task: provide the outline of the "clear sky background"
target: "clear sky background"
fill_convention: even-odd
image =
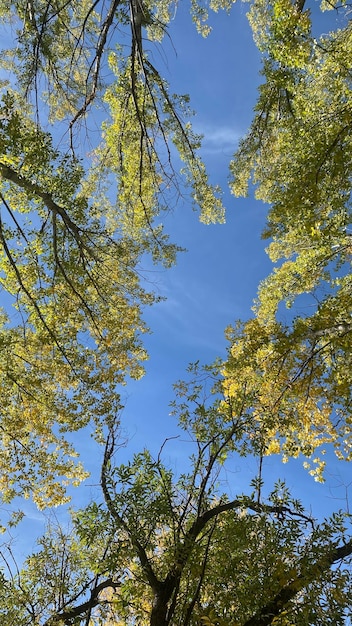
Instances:
[[[211,363],[217,356],[224,357],[227,346],[224,336],[224,328],[239,318],[248,319],[258,284],[271,270],[271,264],[265,253],[265,244],[260,237],[268,208],[252,198],[235,199],[228,190],[228,165],[239,139],[246,131],[251,121],[259,83],[260,57],[253,41],[246,15],[246,4],[236,4],[230,15],[222,12],[211,17],[212,33],[206,40],[199,37],[189,17],[189,2],[181,0],[170,30],[170,36],[160,46],[154,47],[152,61],[169,81],[171,92],[191,94],[191,106],[196,112],[193,122],[196,131],[204,134],[202,153],[212,182],[223,187],[227,217],[225,225],[207,226],[200,224],[186,197],[173,207],[165,220],[166,228],[174,242],[189,250],[179,255],[177,266],[169,270],[153,267],[146,261],[143,271],[144,277],[159,294],[167,299],[146,311],[145,318],[152,332],[144,338],[150,358],[146,366],[146,376],[139,382],[132,382],[121,392],[125,407],[122,416],[122,436],[128,440],[127,446],[119,451],[117,461],[125,462],[133,453],[147,446],[156,456],[165,438],[178,434],[176,422],[170,415],[169,403],[173,396],[172,384],[184,376],[188,362]],[[285,478],[295,497],[301,498],[308,509],[320,517],[345,506],[350,471],[347,464],[339,462],[331,455],[325,486],[318,484],[303,470],[301,462],[291,461],[284,466],[276,457],[265,458],[263,476],[270,488],[278,478]],[[92,497],[99,496],[98,479],[102,452],[86,431],[75,435],[74,440],[92,477],[73,494],[73,506],[82,506]],[[35,534],[42,532],[45,515],[37,512],[32,504],[24,503],[28,518],[22,529],[12,532],[18,539],[18,553],[26,553],[33,548]],[[257,469],[256,459],[234,459],[229,472],[227,488],[232,495],[244,491]],[[178,440],[171,440],[165,450],[164,458],[179,472],[188,449]],[[335,15],[330,12],[320,16],[316,24],[317,33],[335,28]],[[318,3],[310,3],[313,13],[319,13]],[[55,511],[59,519],[64,519],[64,508]]]

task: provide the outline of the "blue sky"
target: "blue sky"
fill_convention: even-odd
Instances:
[[[178,430],[169,414],[168,405],[173,396],[172,383],[185,376],[185,369],[190,361],[212,362],[217,356],[224,356],[227,345],[224,335],[224,328],[239,318],[248,319],[259,282],[269,273],[272,266],[265,253],[265,244],[260,237],[268,208],[253,198],[235,199],[228,190],[228,165],[238,140],[246,131],[252,118],[260,76],[260,56],[254,44],[245,13],[246,5],[237,3],[230,14],[220,13],[212,17],[213,33],[206,39],[200,39],[187,16],[187,3],[181,3],[180,12],[171,29],[171,36],[178,55],[170,53],[168,60],[169,80],[174,91],[190,94],[192,107],[196,112],[193,122],[195,129],[204,134],[202,154],[206,162],[212,181],[222,186],[227,214],[226,225],[203,226],[185,201],[176,208],[166,223],[175,240],[189,251],[180,255],[176,267],[166,271],[151,270],[147,275],[167,300],[146,312],[146,319],[153,333],[145,339],[150,356],[145,379],[127,387],[123,420],[130,443],[126,452],[148,446],[156,454],[165,437],[174,435]],[[270,488],[277,478],[286,478],[296,497],[304,499],[304,503],[319,515],[328,515],[331,511],[344,506],[344,501],[336,502],[334,498],[344,498],[349,466],[338,461],[331,455],[326,485],[318,485],[303,469],[300,462],[291,461],[285,466],[275,457],[266,458],[264,466]],[[234,463],[237,470],[235,476],[236,489],[243,489],[256,470],[256,460],[242,460]],[[337,24],[333,13],[320,14],[315,2],[317,15],[316,32],[326,32]],[[171,442],[169,447],[171,463],[181,453],[178,442]]]
[[[161,46],[154,49],[153,58],[170,83],[171,91],[191,94],[191,106],[196,112],[193,122],[195,131],[205,134],[202,151],[212,182],[223,187],[227,218],[226,225],[207,226],[200,224],[186,197],[171,211],[164,222],[174,241],[189,250],[179,256],[177,265],[169,271],[154,267],[147,263],[143,269],[145,278],[166,300],[146,311],[145,318],[151,330],[145,341],[150,357],[143,380],[129,384],[123,391],[125,406],[122,416],[122,433],[129,443],[118,453],[122,462],[133,453],[147,446],[156,455],[165,438],[178,434],[174,419],[169,414],[169,403],[173,396],[172,383],[184,377],[187,364],[198,359],[206,364],[225,354],[224,328],[239,318],[248,319],[259,281],[269,273],[271,265],[265,253],[260,234],[265,222],[266,207],[252,198],[236,200],[228,191],[228,165],[240,136],[244,134],[250,123],[259,81],[260,57],[255,47],[245,13],[246,4],[236,4],[230,15],[221,12],[210,19],[214,32],[206,39],[202,39],[189,19],[187,2],[180,2],[175,19],[170,28],[170,40],[166,39]],[[277,478],[286,478],[295,495],[315,514],[323,516],[345,505],[346,486],[348,482],[348,466],[332,458],[328,467],[326,485],[319,485],[303,470],[300,463],[291,461],[285,466],[275,456],[264,460],[264,476],[270,488]],[[75,438],[83,460],[92,472],[92,478],[73,495],[79,506],[98,493],[96,486],[102,453],[87,433],[78,433]],[[228,490],[234,495],[243,491],[256,470],[256,461],[252,459],[234,460],[228,475]],[[25,508],[28,516],[24,531],[13,531],[19,538],[19,553],[32,549],[34,535],[42,530],[43,515],[27,502]],[[178,471],[187,449],[174,439],[166,450],[166,457]],[[326,32],[330,23],[335,28],[335,17],[330,13],[319,18],[319,30]],[[58,517],[64,519],[64,513],[63,509],[57,511]]]

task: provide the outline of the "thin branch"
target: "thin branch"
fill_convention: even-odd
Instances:
[[[291,516],[297,517],[308,523],[313,523],[312,518],[300,512],[295,511],[286,506],[262,504],[253,501],[249,499],[242,498],[219,504],[207,510],[194,521],[185,537],[185,547],[195,541],[206,525],[210,520],[218,516],[220,513],[231,510],[247,508],[258,513],[272,513],[280,515],[287,514]],[[183,560],[186,558],[183,555]],[[183,552],[186,553],[187,549]]]
[[[204,554],[201,572],[200,575],[196,590],[186,612],[183,623],[183,626],[188,626],[192,617],[195,605],[199,597],[205,574],[207,565],[208,557],[210,549],[212,536],[216,528],[216,521],[215,519],[208,537],[207,543]]]
[[[58,204],[54,199],[52,194],[45,191],[37,184],[25,178],[19,174],[11,167],[5,164],[0,161],[0,175],[6,180],[15,184],[26,191],[28,193],[40,198],[51,212],[59,214],[67,228],[72,234],[80,247],[86,247],[82,240],[81,235],[82,229],[77,226],[70,218],[65,208]],[[88,253],[92,254],[90,249]]]
[[[44,327],[66,361],[70,366],[73,372],[76,372],[73,364],[67,355],[64,349],[58,340],[55,334],[48,325],[37,303],[25,285],[16,263],[12,256],[12,255],[3,232],[2,222],[0,217],[0,242],[2,243],[5,253],[16,276],[19,285],[29,300]]]
[[[155,574],[150,561],[144,548],[121,515],[119,513],[116,508],[108,486],[108,472],[112,457],[114,453],[116,445],[115,438],[114,427],[112,426],[109,431],[106,443],[103,462],[101,472],[101,485],[106,505],[112,517],[120,528],[126,531],[135,550],[152,589],[156,595],[159,594],[162,584]]]
[[[103,339],[103,336],[99,327],[97,323],[96,317],[92,310],[89,306],[87,301],[77,289],[69,277],[64,267],[59,258],[57,244],[57,236],[56,213],[53,213],[52,217],[53,235],[53,247],[55,263],[69,287],[70,287],[73,293],[81,303],[83,309],[87,312],[88,316],[91,320],[94,327],[100,339]]]
[[[86,113],[88,107],[94,99],[97,91],[102,58],[109,31],[113,23],[118,5],[120,4],[121,0],[113,0],[110,5],[107,15],[101,29],[96,49],[95,57],[93,61],[94,67],[92,78],[92,87],[90,93],[86,97],[83,105],[75,115],[71,121],[69,127],[72,144],[72,128],[76,121]]]

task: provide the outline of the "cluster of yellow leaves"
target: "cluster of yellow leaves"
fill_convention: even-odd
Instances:
[[[6,95],[3,104],[1,171],[0,193],[2,202],[0,226],[1,249],[0,260],[0,280],[2,288],[7,294],[9,315],[2,318],[1,339],[1,380],[3,403],[0,419],[2,452],[1,467],[3,495],[8,502],[17,493],[32,494],[38,505],[57,504],[65,499],[64,485],[69,481],[76,484],[86,475],[81,466],[73,463],[74,452],[62,433],[82,428],[93,421],[99,432],[105,421],[113,419],[120,407],[118,385],[124,383],[128,375],[138,379],[143,373],[142,363],[146,356],[139,337],[145,330],[141,315],[141,305],[153,302],[153,297],[142,290],[135,267],[142,249],[128,239],[116,238],[117,225],[107,230],[101,207],[89,202],[83,192],[93,185],[91,181],[79,188],[83,169],[71,158],[61,157],[53,150],[49,136],[39,131],[23,110],[21,117],[14,97]]]
[[[132,84],[131,71],[129,67],[126,74],[119,77],[118,82],[111,86],[105,95],[105,101],[109,104],[112,118],[111,123],[103,125],[106,144],[106,151],[103,157],[104,166],[115,173],[118,185],[117,204],[117,210],[109,219],[119,225],[124,233],[135,237],[151,230],[153,220],[158,210],[158,196],[163,180],[160,170],[155,145],[157,140],[158,126],[157,113],[153,104],[152,97],[141,80],[136,77],[136,82]],[[115,73],[120,73],[115,60],[115,55],[111,55],[110,60]]]
[[[264,325],[257,318],[229,332],[231,347],[223,372],[224,379],[223,386],[225,400],[222,406],[224,414],[230,405],[232,420],[245,419],[255,452],[266,454],[282,454],[284,460],[301,455],[313,459],[313,465],[305,463],[317,480],[321,480],[325,461],[319,456],[312,458],[316,450],[321,448],[320,455],[324,454],[324,445],[333,444],[338,455],[351,459],[352,438],[349,411],[351,383],[349,369],[345,366],[343,339],[337,334],[335,339],[314,335],[308,325],[301,321],[296,324],[292,331],[276,322]]]
[[[153,224],[153,220],[169,207],[165,202],[166,197],[170,196],[169,190],[173,187],[178,191],[181,183],[172,163],[172,143],[177,148],[178,155],[185,166],[183,171],[186,183],[191,188],[194,204],[200,208],[200,220],[205,223],[224,222],[224,208],[222,204],[219,189],[210,185],[204,164],[197,153],[200,143],[200,137],[194,134],[190,122],[184,125],[181,120],[184,115],[189,116],[188,105],[188,98],[171,95],[167,84],[159,75],[152,64],[146,60],[142,71],[136,59],[134,64],[125,61],[115,52],[109,56],[110,66],[117,79],[106,92],[104,99],[110,105],[111,121],[103,125],[104,133],[104,144],[97,153],[102,167],[115,174],[117,186],[117,210],[112,219],[118,220],[125,232],[140,237],[143,233],[150,236],[151,230],[154,241],[159,247],[163,245],[164,237],[160,223]]]
[[[260,423],[266,453],[282,453],[283,457],[304,455],[310,458],[322,444],[332,443],[339,458],[351,458],[351,432],[350,407],[352,382],[350,374],[352,293],[351,288],[350,204],[352,164],[351,127],[352,118],[350,73],[352,64],[352,32],[349,24],[343,29],[315,41],[310,34],[310,15],[286,0],[263,1],[253,3],[250,13],[251,24],[265,57],[263,71],[266,81],[261,87],[254,120],[248,136],[243,140],[232,164],[232,190],[237,195],[246,194],[250,178],[255,182],[255,197],[270,204],[267,227],[263,235],[271,240],[267,251],[275,266],[270,275],[261,283],[254,311],[257,319],[247,323],[235,337],[225,369],[225,390],[231,398],[246,396],[245,405],[256,423]],[[306,465],[319,480],[325,461],[319,456]],[[295,313],[283,314],[283,303]],[[277,319],[285,319],[285,325],[278,324]]]
[[[309,57],[310,49],[309,38],[311,23],[309,10],[303,12],[298,7],[298,3],[291,2],[291,0],[254,0],[248,13],[248,17],[253,33],[255,41],[260,51],[269,56],[271,60],[285,65],[285,67],[296,68],[302,67]]]
[[[63,434],[95,422],[98,438],[105,423],[115,418],[120,406],[119,388],[129,375],[138,379],[143,373],[143,362],[146,357],[140,338],[146,329],[141,317],[143,307],[156,299],[141,288],[138,272],[139,259],[148,252],[157,263],[173,264],[178,247],[169,243],[159,218],[171,199],[170,186],[179,194],[179,174],[173,167],[174,145],[185,165],[186,177],[204,222],[224,221],[224,210],[217,189],[209,185],[205,168],[197,153],[200,139],[183,119],[189,117],[187,97],[170,95],[167,85],[150,61],[137,38],[129,1],[93,7],[87,2],[47,3],[41,0],[34,4],[21,1],[0,3],[0,20],[18,26],[16,47],[2,53],[1,68],[9,74],[9,80],[1,81],[0,148],[0,284],[7,298],[1,332],[4,348],[1,361],[4,408],[0,418],[2,438],[2,486],[6,501],[18,493],[32,494],[39,506],[64,501],[64,480],[78,481],[85,475],[80,465],[73,464],[74,452]],[[82,146],[80,163],[78,144],[86,145],[77,126],[95,102],[108,104],[111,118],[102,125],[103,142],[93,140],[93,152],[88,156]],[[148,15],[142,37],[160,41],[175,10],[173,2],[166,0],[157,3],[146,0],[143,8]],[[118,45],[118,28],[130,32],[132,52],[124,55]],[[109,87],[104,86],[100,70],[110,62]],[[53,136],[66,136],[60,150],[55,149]],[[217,10],[232,3],[213,1],[211,8]],[[52,135],[39,127],[45,117],[45,128],[56,128]],[[36,92],[35,107],[28,105],[31,94]],[[107,41],[118,51],[113,55]],[[45,104],[39,104],[39,90]]]
[[[270,258],[277,263],[282,260],[260,289],[259,302],[260,317],[272,319],[281,300],[293,301],[298,294],[311,292],[325,282],[333,287],[337,270],[345,274],[350,263],[349,226],[350,221],[349,206],[351,159],[351,136],[349,132],[352,116],[349,74],[352,44],[350,27],[340,31],[316,43],[311,40],[311,56],[303,71],[292,75],[285,66],[274,70],[271,65],[267,70],[267,83],[263,85],[258,107],[261,112],[257,115],[248,139],[243,142],[233,164],[233,192],[240,194],[244,192],[244,185],[252,170],[258,198],[271,204],[265,236],[272,238],[268,251]],[[281,107],[281,94],[286,103],[285,108]]]

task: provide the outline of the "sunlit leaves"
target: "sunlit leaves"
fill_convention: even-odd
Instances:
[[[224,221],[224,211],[218,190],[209,184],[204,165],[197,153],[201,138],[194,133],[190,123],[184,124],[183,119],[189,116],[188,97],[170,94],[168,85],[159,75],[152,64],[146,60],[142,71],[137,63],[128,63],[117,54],[110,56],[110,63],[117,80],[107,91],[104,98],[111,110],[111,122],[104,124],[104,136],[106,143],[99,152],[103,168],[107,168],[116,175],[117,187],[117,209],[115,218],[122,224],[123,231],[134,236],[148,235],[156,257],[162,256],[163,244],[166,258],[169,250],[171,257],[175,247],[165,245],[166,240],[159,224],[153,228],[153,220],[170,207],[170,192],[177,191],[182,181],[174,166],[175,147],[178,155],[184,165],[185,182],[190,186],[194,203],[200,210],[200,220],[207,223]]]
[[[198,31],[203,37],[207,37],[211,32],[211,27],[208,23],[209,17],[209,9],[216,12],[222,9],[229,11],[236,0],[191,0],[191,10],[192,18]]]
[[[230,396],[245,388],[247,394],[254,393],[253,417],[263,425],[268,452],[312,457],[315,449],[326,443],[332,443],[339,458],[350,458],[350,419],[351,383],[348,364],[351,350],[350,205],[351,181],[351,81],[350,77],[351,31],[349,26],[316,40],[310,35],[309,15],[297,4],[280,2],[260,3],[259,14],[252,6],[250,20],[264,54],[263,74],[266,82],[261,86],[254,120],[248,135],[242,142],[232,164],[232,190],[237,196],[246,193],[250,180],[254,181],[256,197],[270,204],[267,227],[263,235],[271,240],[267,251],[275,266],[272,272],[260,285],[255,308],[256,320],[248,322],[234,340],[225,375]],[[305,463],[317,477],[324,463],[319,454],[313,464]],[[283,304],[293,312],[284,312]],[[284,325],[276,322],[285,319]]]
[[[345,517],[340,515],[317,527],[280,481],[266,499],[261,471],[250,483],[250,494],[230,498],[227,479],[235,455],[258,455],[281,454],[284,460],[305,455],[305,464],[318,481],[322,478],[325,448],[332,443],[339,458],[351,458],[351,300],[349,210],[351,186],[350,28],[314,41],[308,12],[299,3],[255,1],[249,15],[264,61],[265,82],[261,88],[255,120],[232,165],[234,193],[244,193],[252,176],[257,197],[271,205],[268,221],[269,255],[277,267],[260,287],[254,319],[228,330],[230,349],[226,361],[207,368],[190,367],[191,381],[176,385],[177,398],[172,407],[191,453],[179,473],[145,450],[122,464],[114,465],[120,406],[120,385],[143,374],[142,309],[155,299],[141,287],[139,262],[146,254],[168,266],[175,261],[177,247],[169,242],[161,221],[184,188],[179,162],[202,222],[224,221],[219,191],[211,186],[198,152],[202,139],[191,130],[187,96],[174,96],[152,62],[152,42],[160,42],[176,8],[172,2],[132,2],[47,4],[39,2],[1,3],[1,13],[18,27],[16,45],[4,57],[1,69],[14,72],[3,91],[0,122],[1,238],[0,281],[6,296],[0,336],[1,397],[0,434],[1,438],[0,487],[5,503],[17,496],[32,497],[40,508],[64,502],[67,481],[77,484],[85,475],[69,442],[71,432],[87,426],[101,443],[108,430],[101,475],[104,503],[98,499],[74,514],[71,534],[51,528],[19,572],[8,567],[0,580],[5,624],[144,624],[160,625],[247,624],[341,624],[350,599],[350,576],[340,564],[352,551]],[[191,13],[201,34],[208,34],[208,10],[230,9],[231,1],[192,2]],[[98,105],[102,132],[85,140],[79,122],[85,121],[88,138],[93,107]],[[302,316],[294,308],[307,293],[315,296]],[[282,303],[295,312],[282,322]],[[48,92],[38,101],[43,84]]]
[[[71,1],[67,3],[25,2],[1,2],[0,12],[5,28],[12,28],[13,47],[2,51],[1,66],[4,78],[1,84],[0,139],[1,146],[0,163],[0,278],[6,312],[1,330],[4,346],[2,357],[3,412],[0,418],[2,433],[2,484],[5,501],[18,494],[32,495],[40,507],[64,500],[64,484],[68,479],[76,484],[85,475],[81,467],[73,463],[74,452],[64,434],[94,423],[95,435],[100,438],[105,424],[114,420],[120,408],[120,388],[128,377],[140,378],[146,354],[140,339],[146,329],[142,320],[143,307],[156,301],[140,285],[139,263],[144,254],[168,266],[175,262],[178,247],[170,242],[161,222],[161,215],[172,208],[187,183],[203,222],[224,221],[224,211],[218,190],[209,184],[205,168],[198,154],[200,139],[190,128],[187,96],[170,95],[168,86],[148,57],[144,41],[161,41],[176,10],[173,2],[146,2],[142,6],[129,2],[93,3]],[[97,135],[91,132],[90,114],[96,113],[102,126]],[[130,45],[127,51],[119,45],[127,35]],[[185,165],[186,177],[181,179],[179,159]],[[85,139],[80,124],[84,118],[87,132]]]
[[[248,15],[256,43],[261,51],[272,60],[287,68],[300,68],[307,60],[310,51],[309,38],[311,23],[309,11],[303,11],[299,2],[292,2],[288,0],[255,0],[251,5]]]
[[[252,440],[254,448],[266,454],[282,452],[284,457],[303,455],[310,458],[314,458],[314,453],[328,443],[333,444],[339,457],[351,458],[351,426],[349,409],[351,400],[351,382],[346,352],[349,344],[349,329],[324,318],[333,302],[328,301],[319,310],[315,317],[302,320],[298,318],[290,329],[276,322],[269,325],[253,319],[230,333],[231,346],[224,370],[224,394],[229,400],[225,407],[232,406],[233,420],[239,417],[239,407],[243,415],[249,415],[251,419]],[[306,464],[318,480],[325,463],[318,453],[313,465]]]
[[[263,86],[257,108],[260,112],[256,116],[251,132],[242,144],[233,164],[234,193],[243,193],[244,184],[252,172],[257,197],[271,204],[265,236],[273,238],[268,250],[273,261],[287,259],[266,282],[260,292],[261,310],[265,316],[266,307],[270,306],[274,312],[280,301],[304,292],[310,292],[325,281],[331,284],[336,269],[344,271],[350,260],[348,240],[350,219],[349,212],[350,178],[351,164],[347,156],[350,152],[350,80],[348,72],[348,61],[351,42],[349,28],[317,43],[311,40],[312,58],[308,61],[303,74],[297,73],[295,82],[289,81],[289,74],[280,84],[282,69],[274,71],[270,63],[263,68],[268,82]]]
[[[39,491],[36,497],[40,507],[47,502],[58,503],[65,492],[50,493],[56,475],[61,475],[76,480],[85,476],[80,467],[75,472],[68,455],[74,452],[59,433],[80,428],[94,420],[98,428],[102,420],[119,409],[118,383],[123,383],[127,374],[137,378],[142,374],[141,362],[146,357],[138,337],[145,330],[140,315],[140,306],[153,301],[139,286],[139,279],[134,270],[138,257],[137,244],[115,238],[116,228],[107,230],[99,209],[85,196],[81,185],[83,170],[74,158],[60,154],[53,149],[50,136],[40,131],[23,111],[20,117],[17,100],[9,95],[4,98],[2,127],[3,147],[0,163],[2,177],[1,196],[2,204],[0,230],[2,253],[0,263],[2,288],[8,293],[8,303],[14,305],[11,318],[4,318],[2,331],[3,403],[2,427],[3,431],[2,479],[6,499],[24,489],[29,493]]]
[[[148,452],[135,458],[129,466],[120,466],[113,477],[121,476],[122,493],[116,481],[116,502],[121,512],[121,523],[101,505],[94,502],[74,515],[73,524],[69,532],[51,524],[34,552],[26,560],[21,570],[13,573],[8,562],[3,579],[2,605],[7,608],[4,624],[11,626],[10,618],[17,614],[17,623],[26,624],[26,618],[46,626],[75,618],[75,623],[83,625],[89,615],[94,624],[134,624],[137,619],[140,625],[165,624],[159,617],[167,613],[175,624],[247,624],[260,625],[270,609],[270,620],[263,623],[304,625],[318,622],[325,626],[333,622],[342,626],[350,600],[350,575],[346,566],[331,567],[345,551],[347,556],[352,548],[348,542],[343,545],[348,523],[347,516],[337,514],[317,527],[304,512],[301,503],[292,499],[284,483],[278,482],[266,502],[257,502],[249,498],[240,498],[226,511],[218,507],[218,514],[194,534],[189,532],[202,517],[197,508],[198,500],[179,490],[176,498],[176,483],[156,479],[160,459],[152,463]],[[146,528],[136,524],[130,505],[132,491],[137,496],[136,505],[142,509],[147,504],[144,518],[155,530],[146,535]],[[163,494],[164,518],[147,506]],[[215,494],[207,504],[209,512],[220,504]],[[159,616],[154,611],[158,604],[163,610]],[[139,550],[141,540],[144,546],[141,560]],[[172,526],[165,522],[167,517],[172,521]],[[172,600],[168,593],[173,588]],[[139,474],[143,465],[144,475]]]

